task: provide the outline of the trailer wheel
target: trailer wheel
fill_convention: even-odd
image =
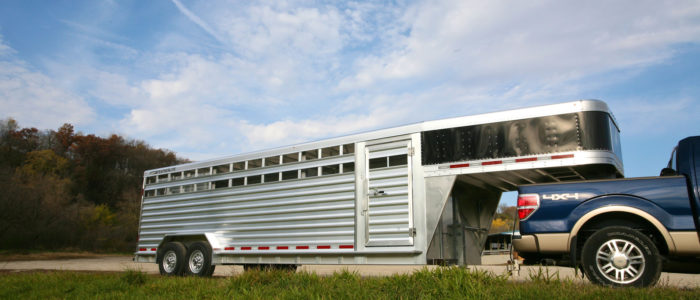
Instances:
[[[204,242],[197,242],[190,245],[186,255],[187,259],[185,269],[185,274],[189,276],[209,277],[213,274],[215,267],[212,263],[212,250],[208,243]]]
[[[662,263],[659,251],[651,239],[640,232],[629,227],[617,226],[612,226],[598,230],[585,241],[582,251],[582,262],[585,275],[593,282],[600,285],[617,286],[630,286],[643,287],[653,285],[658,281],[662,268]]]
[[[185,256],[186,250],[183,244],[179,242],[169,242],[163,247],[161,251],[162,255],[158,263],[159,267],[160,274],[166,276],[177,276],[182,274],[185,263]]]

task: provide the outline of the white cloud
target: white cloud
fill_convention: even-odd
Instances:
[[[0,36],[0,105],[3,117],[11,117],[17,120],[21,126],[30,127],[37,127],[42,129],[57,128],[64,123],[71,123],[81,125],[85,125],[94,120],[96,114],[83,98],[69,91],[63,89],[53,80],[40,72],[34,70],[25,62],[16,58],[13,49],[3,43]]]
[[[467,84],[482,84],[491,82],[514,81],[537,84],[554,80],[564,81],[611,70],[657,63],[673,54],[672,44],[700,41],[699,2],[685,2],[685,9],[679,9],[675,2],[653,1],[607,2],[603,1],[573,2],[550,1],[532,2],[490,1],[427,1],[410,8],[403,19],[410,24],[410,35],[398,38],[398,46],[387,45],[392,51],[383,55],[369,55],[357,61],[356,72],[340,83],[341,88],[350,89],[382,86],[391,81],[409,80],[452,81]]]
[[[131,41],[105,30],[91,30],[79,24],[99,24],[99,22],[65,22],[81,34],[97,38],[79,40],[89,45],[74,45],[86,54],[75,62],[65,62],[49,68],[52,81],[45,76],[33,89],[64,91],[68,105],[87,107],[82,97],[120,110],[116,128],[127,135],[198,158],[211,154],[230,154],[419,121],[591,97],[590,91],[616,83],[598,75],[621,71],[630,77],[649,66],[661,63],[675,56],[678,43],[700,43],[700,3],[691,2],[636,1],[622,2],[591,2],[433,1],[388,3],[320,3],[308,1],[218,2],[173,2],[178,10],[173,17],[179,28],[149,36],[152,48],[129,45]],[[654,110],[635,110],[623,105],[613,106],[620,119],[633,121],[634,116],[650,116]],[[692,112],[693,97],[687,97],[667,113]],[[113,63],[103,63],[104,52],[98,50],[107,48]],[[654,106],[656,99],[644,99],[643,107]],[[91,111],[71,110],[81,116],[90,116]],[[201,29],[218,39],[201,38]],[[13,50],[0,43],[0,54]],[[54,110],[51,100],[41,107]],[[25,68],[26,74],[41,76]],[[192,32],[177,32],[184,27]],[[11,84],[8,78],[0,84]]]

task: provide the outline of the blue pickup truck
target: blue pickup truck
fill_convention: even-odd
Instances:
[[[521,236],[512,242],[525,264],[548,262],[580,268],[593,283],[615,286],[648,286],[656,283],[662,271],[690,273],[700,273],[700,210],[700,135],[681,140],[675,148],[668,165],[658,177],[651,177],[527,185],[518,187],[518,210]]]

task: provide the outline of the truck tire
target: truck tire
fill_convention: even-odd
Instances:
[[[213,274],[215,267],[212,263],[212,250],[209,244],[205,242],[195,242],[188,248],[187,253],[184,274],[190,276],[209,277]]]
[[[593,283],[609,286],[627,286],[644,287],[653,285],[658,281],[662,268],[662,261],[658,249],[650,238],[640,232],[629,227],[617,226],[601,228],[588,238],[584,244],[582,251],[582,263],[585,274]]]
[[[161,251],[162,255],[158,262],[160,274],[166,276],[177,276],[182,275],[183,270],[185,265],[185,258],[186,250],[183,244],[179,242],[169,242],[163,247]]]

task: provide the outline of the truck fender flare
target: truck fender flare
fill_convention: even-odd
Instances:
[[[600,207],[589,212],[580,217],[573,227],[568,240],[567,246],[571,248],[573,238],[578,235],[578,232],[585,223],[594,217],[605,213],[616,212],[621,212],[633,214],[645,219],[650,223],[660,232],[668,246],[669,253],[676,253],[676,248],[672,238],[668,231],[659,220],[650,214],[640,209],[628,206],[618,205],[612,205],[610,206]],[[567,250],[571,252],[571,249]]]

